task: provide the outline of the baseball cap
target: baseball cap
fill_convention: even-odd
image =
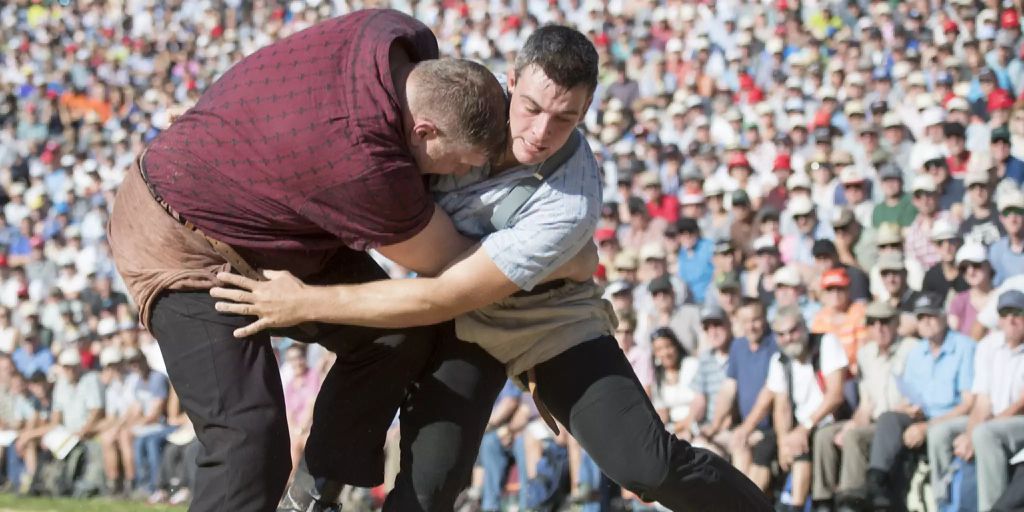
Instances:
[[[628,251],[622,251],[614,258],[614,266],[616,269],[627,270],[636,270],[638,265],[636,255]]]
[[[895,244],[902,244],[904,240],[900,226],[894,223],[883,223],[878,228],[876,236],[876,245],[881,246]]]
[[[659,243],[650,243],[643,246],[640,252],[640,260],[645,261],[653,259],[658,260],[662,260],[666,259],[666,254],[663,246]]]
[[[902,172],[896,164],[889,162],[884,164],[883,164],[879,170],[879,178],[883,180],[888,179],[898,179],[902,180],[903,176]]]
[[[703,185],[703,192],[706,197],[718,196],[724,194],[724,188],[720,182],[716,179],[711,178],[705,181]]]
[[[1000,16],[1000,26],[1004,29],[1012,29],[1020,27],[1019,14],[1012,8],[1010,9],[1005,9]]]
[[[833,211],[832,214],[831,223],[833,227],[839,228],[847,226],[854,222],[855,216],[852,210],[847,207],[842,207]]]
[[[734,191],[731,195],[731,203],[734,205],[742,204],[746,205],[750,205],[750,200],[749,196],[746,191],[741,189]]]
[[[831,240],[824,239],[820,240],[816,240],[812,246],[812,254],[814,257],[825,256],[834,256],[838,254],[835,244]]]
[[[700,318],[701,322],[715,321],[724,322],[727,318],[725,311],[719,305],[709,305],[704,307],[700,311]]]
[[[727,166],[728,168],[739,167],[750,167],[749,161],[745,154],[741,153],[736,153],[729,158]]]
[[[789,177],[786,182],[787,189],[792,190],[799,188],[807,189],[811,189],[811,181],[809,176],[806,173],[798,172]]]
[[[979,169],[977,170],[972,170],[965,174],[964,179],[964,185],[969,187],[975,184],[989,184],[989,175],[987,171]]]
[[[770,205],[765,205],[767,206],[763,206],[756,216],[755,221],[759,223],[764,222],[769,219],[779,220],[780,214],[778,210]]]
[[[1000,126],[992,130],[990,138],[990,142],[1002,141],[1009,142],[1011,139],[1011,135],[1008,128],[1004,126]]]
[[[616,238],[616,234],[614,228],[600,228],[595,231],[595,242],[600,243],[612,240]]]
[[[879,256],[876,265],[879,271],[888,271],[892,270],[899,271],[906,271],[906,265],[902,254],[890,253],[885,253],[880,255]]]
[[[862,183],[867,180],[862,171],[854,166],[847,166],[840,172],[840,179],[843,184],[858,183]]]
[[[769,253],[778,253],[779,250],[775,240],[771,235],[764,235],[754,240],[752,246],[756,254]]]
[[[777,155],[774,161],[773,166],[773,170],[787,169],[792,170],[791,162],[791,158],[789,154],[783,153]]]
[[[611,296],[632,291],[633,287],[629,282],[622,280],[616,280],[611,283],[607,286],[605,291],[608,296]]]
[[[989,113],[997,110],[1012,108],[1014,100],[1006,90],[996,88],[989,96],[987,100],[987,109]]]
[[[702,204],[706,201],[703,194],[690,192],[688,193],[683,193],[680,198],[680,205],[684,206],[693,205],[697,205]]]
[[[959,238],[956,227],[949,221],[945,219],[938,219],[932,226],[928,237],[934,242]]]
[[[969,105],[966,99],[957,96],[950,99],[946,104],[946,109],[951,112],[954,111],[962,111],[966,112],[969,111]]]
[[[898,115],[894,113],[888,113],[883,116],[882,123],[883,128],[890,128],[901,127],[903,124]]]
[[[930,293],[922,293],[914,303],[913,313],[918,316],[924,315],[933,316],[939,316],[942,314],[943,302],[937,295]]]
[[[933,109],[927,109],[922,115],[922,122],[923,126],[928,127],[935,125],[943,124],[943,115],[941,110]]]
[[[893,318],[898,314],[898,310],[886,301],[873,301],[866,307],[865,314],[866,319],[889,319]]]
[[[677,231],[681,233],[685,232],[692,233],[698,233],[700,230],[697,220],[689,217],[682,217],[677,220],[676,226]]]
[[[937,190],[934,180],[931,176],[922,174],[914,177],[911,184],[911,191],[917,193],[915,192],[921,191],[933,193]]]
[[[982,244],[975,242],[964,244],[957,252],[955,258],[955,262],[958,266],[965,262],[980,263],[988,260],[988,256],[986,248]]]
[[[654,172],[649,171],[641,174],[640,179],[640,183],[641,187],[656,186],[660,186],[661,182],[658,174]]]
[[[120,348],[113,346],[108,346],[101,350],[99,357],[99,362],[101,367],[105,367],[122,362],[122,354]]]
[[[58,357],[58,365],[63,366],[77,366],[81,365],[81,356],[77,348],[73,347],[70,347],[63,350]]]
[[[735,274],[730,272],[719,277],[719,278],[715,284],[718,290],[739,290],[741,286],[739,281]]]
[[[964,138],[966,133],[964,125],[958,122],[946,122],[943,126],[943,133],[945,137],[953,137]]]
[[[795,267],[790,266],[786,266],[777,270],[773,275],[774,280],[777,286],[797,287],[802,285],[803,283],[800,273]]]
[[[652,295],[663,292],[673,292],[673,287],[670,279],[668,275],[665,275],[652,279],[648,286],[648,290]]]
[[[997,304],[997,311],[1014,310],[1024,310],[1024,292],[1017,290],[1008,290],[999,296]]]
[[[734,247],[731,240],[727,239],[717,240],[714,246],[714,254],[722,254],[730,252],[734,250]]]
[[[1024,192],[1016,190],[1010,190],[1000,194],[1000,195],[997,201],[997,205],[999,212],[1003,212],[1008,209],[1013,208],[1024,209]]]
[[[809,198],[802,196],[797,196],[799,197],[792,198],[789,203],[789,213],[794,216],[806,215],[814,212],[815,208],[814,204]]]
[[[850,280],[849,276],[844,268],[833,268],[828,270],[822,275],[821,282],[822,288],[833,288],[835,287],[844,288],[849,286]]]

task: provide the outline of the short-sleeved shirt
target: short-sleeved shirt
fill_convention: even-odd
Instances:
[[[77,431],[85,424],[91,411],[102,409],[103,405],[102,389],[97,373],[89,371],[81,375],[77,382],[72,383],[63,378],[58,379],[53,392],[53,411],[62,413],[62,426],[71,431]]]
[[[901,402],[902,398],[897,380],[898,376],[903,373],[907,356],[914,346],[915,341],[906,339],[898,339],[890,346],[888,351],[883,352],[874,340],[861,347],[858,353],[859,381],[859,392],[862,400],[869,399],[872,405],[871,418],[876,419],[884,413],[891,410]]]
[[[975,342],[962,334],[948,329],[938,355],[933,355],[930,344],[927,340],[918,340],[908,355],[902,379],[906,397],[911,403],[921,406],[926,417],[930,419],[941,416],[961,403],[962,393],[972,389],[974,370]]]
[[[668,383],[663,377],[656,382],[652,394],[652,403],[656,409],[667,409],[670,422],[676,422],[684,420],[690,413],[690,408],[696,395],[693,386],[699,370],[699,364],[697,359],[691,356],[686,356],[680,363],[676,382]]]
[[[143,407],[143,413],[149,415],[152,411],[148,410],[152,407],[155,400],[165,400],[168,396],[168,380],[166,376],[154,371],[150,371],[144,379],[140,376],[138,384],[135,390],[137,402]]]
[[[849,306],[846,312],[838,312],[831,308],[826,307],[819,311],[811,325],[812,332],[833,334],[844,348],[847,355],[847,361],[852,368],[856,366],[856,354],[867,338],[867,330],[864,324],[866,312],[866,306],[861,302],[855,302]]]
[[[1000,334],[987,348],[979,345],[976,356],[978,360],[975,366],[975,379],[972,392],[978,394],[984,394],[989,396],[992,415],[998,415],[1024,396],[1024,343],[1012,348],[1005,342],[1005,335]],[[982,368],[983,360],[986,365]]]
[[[737,385],[737,400],[741,418],[745,418],[752,410],[756,402],[757,398],[767,379],[770,360],[777,351],[777,347],[773,336],[769,335],[764,338],[756,351],[752,350],[749,341],[745,338],[741,338],[734,341],[730,348],[729,361],[727,371],[727,377],[736,381]],[[758,428],[767,428],[770,422],[766,417],[758,424]]]
[[[495,231],[491,219],[494,210],[522,180],[536,172],[536,165],[522,165],[494,174],[488,165],[459,176],[449,175],[435,177],[431,186],[437,203],[451,218],[456,228],[466,236],[482,239],[482,248],[505,276],[522,290],[530,291],[571,258],[593,238],[601,208],[601,185],[600,170],[588,144],[580,143],[575,152],[532,195],[502,229]],[[529,294],[518,294],[456,318],[456,332],[460,339],[478,344],[505,365],[509,375],[514,376],[580,343],[611,334],[614,323],[614,312],[593,282],[581,283],[571,282],[552,290]]]
[[[704,395],[707,404],[705,417],[702,421],[714,418],[716,401],[716,396],[725,380],[729,360],[727,354],[719,354],[713,351],[709,351],[699,355],[697,373],[693,380],[691,387],[695,393]]]
[[[908,194],[904,194],[895,206],[890,206],[883,201],[876,205],[872,213],[872,225],[876,228],[885,223],[897,224],[902,227],[906,227],[911,225],[917,215],[917,209],[913,205]]]
[[[304,280],[329,268],[343,276],[359,276],[366,259],[364,250],[408,240],[428,224],[434,208],[426,184],[406,144],[400,104],[391,75],[389,52],[393,45],[400,45],[414,62],[438,57],[437,41],[425,25],[394,10],[365,10],[326,21],[265,47],[239,62],[206,90],[199,102],[152,142],[141,164],[154,188],[178,214],[197,225],[207,235],[232,246],[255,268],[288,269]],[[216,285],[215,273],[230,266],[203,238],[175,223],[153,199],[135,167],[121,184],[107,230],[113,255],[146,324],[152,299],[165,289],[204,289]]]
[[[994,281],[993,281],[996,286],[1000,285],[1004,280],[1015,275],[1024,274],[1024,250],[1020,251],[1016,251],[1011,247],[1009,237],[1003,237],[991,245],[989,249],[989,260],[995,272]]]
[[[772,393],[782,393],[791,396],[795,405],[794,415],[801,424],[808,422],[815,411],[820,407],[824,400],[824,377],[836,371],[845,370],[849,364],[843,347],[835,336],[829,334],[821,337],[820,347],[817,351],[819,376],[811,360],[806,361],[792,360],[792,379],[793,393],[790,392],[780,354],[778,352],[772,356],[766,386]],[[820,420],[819,425],[831,423],[833,419],[831,414]]]

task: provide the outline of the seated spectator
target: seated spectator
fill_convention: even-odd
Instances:
[[[625,247],[640,248],[649,243],[656,243],[661,239],[667,222],[661,218],[651,218],[646,205],[642,199],[635,197],[630,197],[627,202],[629,221],[622,229],[620,239]]]
[[[943,438],[952,441],[950,426],[966,424],[965,415],[971,404],[970,392],[973,375],[974,342],[962,335],[948,329],[940,299],[931,295],[923,295],[915,306],[920,337],[907,356],[906,365],[899,381],[904,399],[898,406],[878,417],[872,443],[865,491],[871,505],[877,508],[888,508],[893,505],[892,484],[895,480],[896,462],[903,453],[924,447],[927,439],[933,478],[943,473],[950,462],[948,458],[943,465],[940,456],[931,449],[939,446],[938,439]],[[929,440],[934,436],[937,442],[933,444]]]
[[[1006,235],[993,243],[989,250],[989,259],[995,272],[994,284],[997,286],[1007,279],[1017,275],[1024,274],[1024,192],[1016,191],[1010,191],[999,197],[997,203],[1001,222],[1005,229]]]
[[[651,349],[654,356],[654,383],[652,395],[652,403],[668,430],[681,439],[691,440],[699,424],[695,422],[691,411],[695,397],[692,387],[698,372],[698,362],[682,344],[671,328],[659,328],[652,333]]]
[[[1016,448],[1024,444],[1024,292],[1012,290],[999,295],[998,308],[1001,329],[991,334],[989,354],[984,358],[979,347],[973,389],[974,401],[965,430],[953,442],[953,454],[966,461],[977,460],[978,510],[1010,510],[993,507],[1007,488],[1010,476],[1007,461]]]
[[[878,255],[878,249],[876,244],[874,231],[857,219],[853,211],[845,207],[835,211],[832,220],[832,224],[835,235],[835,246],[839,263],[849,268],[854,267],[862,271],[870,269],[876,262]]]
[[[649,344],[657,330],[664,327],[669,328],[689,353],[697,353],[703,349],[698,306],[691,304],[680,304],[676,297],[676,292],[668,275],[663,275],[651,281],[648,287],[650,293],[653,298],[653,311],[649,313],[640,313],[637,323],[637,334],[642,344]]]
[[[702,237],[696,220],[684,217],[677,222],[678,238],[680,245],[678,259],[678,274],[687,286],[695,304],[704,304],[705,295],[711,283],[712,277],[712,258],[714,251],[714,242]]]
[[[988,301],[993,291],[992,279],[993,275],[992,268],[987,259],[987,252],[984,246],[976,243],[968,243],[957,251],[956,262],[970,289],[953,296],[949,303],[949,316],[948,321],[950,328],[975,339],[980,340],[986,333],[985,327],[977,321],[978,313]]]
[[[821,309],[821,304],[813,300],[807,293],[800,271],[795,266],[785,266],[776,271],[773,277],[775,284],[775,292],[768,313],[769,321],[773,320],[779,309],[790,307],[798,307],[803,315],[806,323],[810,324]]]
[[[162,459],[162,448],[169,430],[166,425],[166,409],[169,390],[169,384],[166,376],[151,369],[144,355],[136,349],[129,347],[123,353],[125,363],[137,380],[135,401],[131,407],[137,413],[131,414],[121,434],[126,440],[130,441],[137,473],[134,483],[136,497],[144,499],[156,491]]]
[[[714,400],[715,416],[711,423],[702,432],[705,438],[714,439],[721,432],[727,432],[734,408],[738,409],[741,423],[730,434],[729,453],[733,464],[763,490],[767,489],[770,477],[770,469],[776,455],[776,439],[769,420],[769,412],[771,405],[771,393],[761,393],[766,383],[770,358],[777,351],[774,338],[766,329],[765,309],[763,304],[755,300],[746,300],[740,308],[736,318],[744,337],[736,340],[731,344],[726,379]]]
[[[728,437],[723,431],[712,439],[703,434],[715,417],[716,398],[726,379],[730,350],[734,339],[729,315],[721,308],[716,306],[707,306],[701,310],[701,321],[709,349],[699,355],[696,374],[691,384],[694,395],[688,419],[684,421],[696,426],[696,434],[692,440],[692,444],[710,449],[721,456],[725,456]]]
[[[869,328],[870,341],[858,350],[859,378],[859,405],[850,420],[837,423],[829,430],[832,435],[826,435],[824,430],[815,436],[814,455],[814,501],[827,502],[834,498],[837,506],[858,509],[864,504],[866,497],[864,493],[865,474],[868,468],[871,441],[875,431],[875,423],[882,414],[893,410],[902,400],[895,376],[902,371],[906,358],[913,346],[912,341],[898,335],[900,319],[899,311],[888,302],[876,301],[868,306],[865,321]]]
[[[791,308],[780,311],[771,325],[779,350],[771,359],[766,385],[767,389],[774,394],[774,422],[781,468],[792,475],[790,510],[802,510],[811,489],[812,477],[812,459],[818,457],[813,451],[818,445],[829,443],[837,431],[833,415],[844,402],[843,387],[847,365],[846,353],[835,335],[816,336],[809,332],[799,311]],[[822,477],[815,474],[814,482],[820,485]],[[816,488],[816,495],[823,493]]]
[[[870,225],[875,205],[870,199],[869,190],[870,185],[866,175],[857,166],[848,166],[841,170],[840,176],[845,204],[845,208],[838,208],[832,212],[833,226],[836,220],[843,216],[837,212],[848,210],[854,215],[850,222],[855,220],[860,226]]]
[[[508,381],[496,400],[480,448],[479,462],[483,468],[483,478],[481,494],[481,511],[486,512],[495,512],[499,511],[510,464],[514,461],[519,475],[520,488],[519,503],[521,508],[525,509],[525,487],[527,466],[522,433],[531,419],[528,406],[524,408],[523,394],[512,381]]]
[[[638,271],[639,285],[637,289],[638,294],[635,298],[637,310],[650,314],[654,309],[653,298],[649,291],[651,283],[658,279],[667,280],[673,289],[673,297],[676,305],[680,305],[687,301],[689,293],[684,282],[679,278],[668,273],[666,254],[662,243],[652,243],[642,248],[639,255],[640,267]],[[638,293],[646,290],[648,293]]]
[[[833,269],[843,269],[849,280],[849,289],[850,299],[855,302],[866,302],[869,297],[869,281],[866,273],[855,265],[846,264],[841,262],[836,246],[831,240],[818,240],[813,244],[812,252],[814,259],[814,275],[821,275]]]
[[[880,257],[875,269],[881,277],[886,292],[884,302],[896,309],[900,317],[899,322],[899,335],[904,336],[916,336],[916,318],[913,313],[915,303],[921,292],[916,291],[910,287],[907,278],[906,261],[901,253],[887,253]]]
[[[651,395],[654,378],[653,360],[651,354],[650,343],[642,345],[637,343],[634,336],[636,324],[635,316],[627,315],[620,316],[615,336],[620,348],[624,352],[647,395]]]
[[[182,407],[179,399],[172,387],[168,403],[168,416],[167,423],[172,429],[166,437],[167,443],[164,450],[160,471],[157,490],[146,502],[150,504],[166,503],[172,505],[182,505],[191,499],[191,491],[196,486],[196,459],[201,445],[196,437],[193,425]]]
[[[1005,230],[1000,221],[998,213],[992,198],[992,189],[991,178],[987,171],[973,171],[966,174],[964,180],[967,191],[966,205],[970,207],[969,214],[960,225],[958,235],[968,243],[975,242],[987,247],[1005,235]]]
[[[673,195],[665,194],[662,189],[662,184],[657,172],[644,172],[640,178],[640,184],[643,190],[643,195],[650,217],[663,219],[666,223],[673,224],[677,221],[679,214],[679,200]]]
[[[950,294],[966,291],[969,287],[965,280],[960,268],[956,263],[956,255],[963,242],[957,233],[955,226],[945,221],[936,221],[933,225],[929,236],[936,248],[937,262],[929,268],[925,274],[921,292],[935,295],[945,302]]]
[[[938,206],[938,189],[934,179],[929,175],[918,175],[912,182],[913,203],[918,211],[916,218],[906,231],[906,251],[909,257],[913,259],[925,268],[932,268],[941,258],[937,241],[955,239],[957,226],[952,223],[951,216],[948,211],[940,210]],[[942,226],[941,230],[936,228],[937,224]],[[942,238],[937,238],[937,234]]]
[[[54,362],[54,358],[49,348],[40,345],[38,338],[34,336],[26,336],[21,341],[18,348],[12,355],[12,361],[19,372],[23,375],[31,375],[38,371],[44,373],[49,373]]]
[[[284,380],[283,385],[286,414],[290,431],[293,475],[300,463],[312,421],[314,404],[322,381],[322,375],[314,368],[310,367],[306,344],[294,343],[286,349],[284,356],[285,363],[291,370]]]
[[[848,367],[856,375],[856,353],[866,340],[866,331],[864,325],[865,306],[863,302],[852,302],[851,297],[851,281],[845,268],[832,268],[823,273],[821,279],[821,287],[824,296],[822,309],[818,312],[810,326],[811,333],[833,334],[846,352]]]
[[[745,296],[757,297],[770,306],[774,301],[773,293],[776,287],[773,275],[782,265],[781,259],[776,240],[769,235],[759,237],[753,241],[752,247],[754,254],[754,269],[746,273],[743,288]]]
[[[819,222],[814,203],[809,199],[802,196],[792,198],[789,204],[787,212],[795,222],[796,232],[784,236],[780,244],[780,252],[784,263],[808,266],[812,265],[814,260],[812,249],[815,241],[832,236],[831,229],[825,230],[825,224]]]
[[[883,224],[892,223],[902,227],[907,227],[912,224],[917,214],[917,210],[912,203],[910,195],[903,192],[903,171],[893,163],[882,167],[879,171],[883,201],[875,205],[872,215],[872,226],[877,229]]]
[[[134,478],[134,461],[127,457],[122,461],[122,453],[131,453],[130,446],[126,445],[122,446],[122,432],[129,417],[129,413],[135,398],[138,379],[127,379],[127,366],[124,362],[121,350],[114,346],[107,346],[101,351],[99,361],[101,370],[99,376],[101,384],[104,388],[104,417],[97,427],[98,437],[103,453],[106,481],[105,494],[119,494],[131,487],[131,481],[126,473],[124,482],[120,479],[122,463]]]

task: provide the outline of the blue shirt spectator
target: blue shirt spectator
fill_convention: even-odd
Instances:
[[[1024,273],[1024,251],[1017,251],[1012,248],[1009,236],[1004,236],[992,244],[989,249],[989,260],[995,273],[993,284],[998,287],[1005,280],[1010,277]]]
[[[752,350],[748,338],[741,338],[734,341],[730,348],[729,361],[726,374],[728,378],[735,380],[737,384],[737,400],[741,418],[745,418],[750,413],[754,406],[758,396],[766,381],[771,357],[778,351],[773,335],[766,335],[756,350]],[[757,426],[761,429],[767,428],[770,422],[766,417]]]
[[[713,269],[712,260],[714,244],[710,240],[699,238],[691,250],[681,246],[678,257],[678,275],[685,282],[691,293],[694,303],[702,304],[713,276]]]
[[[942,416],[961,403],[962,393],[970,390],[973,380],[973,370],[975,347],[975,342],[961,333],[948,329],[938,354],[933,354],[930,344],[927,340],[919,340],[908,355],[902,379],[908,400],[921,407],[926,417],[930,419]]]
[[[22,344],[12,355],[12,360],[16,368],[23,376],[30,377],[37,371],[46,374],[54,363],[54,358],[51,352],[48,348],[39,346],[38,341],[28,338]]]

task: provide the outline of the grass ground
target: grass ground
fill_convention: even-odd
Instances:
[[[133,512],[137,511],[184,512],[186,507],[156,506],[150,506],[143,503],[126,501],[119,501],[100,499],[78,500],[68,499],[24,498],[2,493],[0,497],[0,512],[22,511],[43,512]]]

